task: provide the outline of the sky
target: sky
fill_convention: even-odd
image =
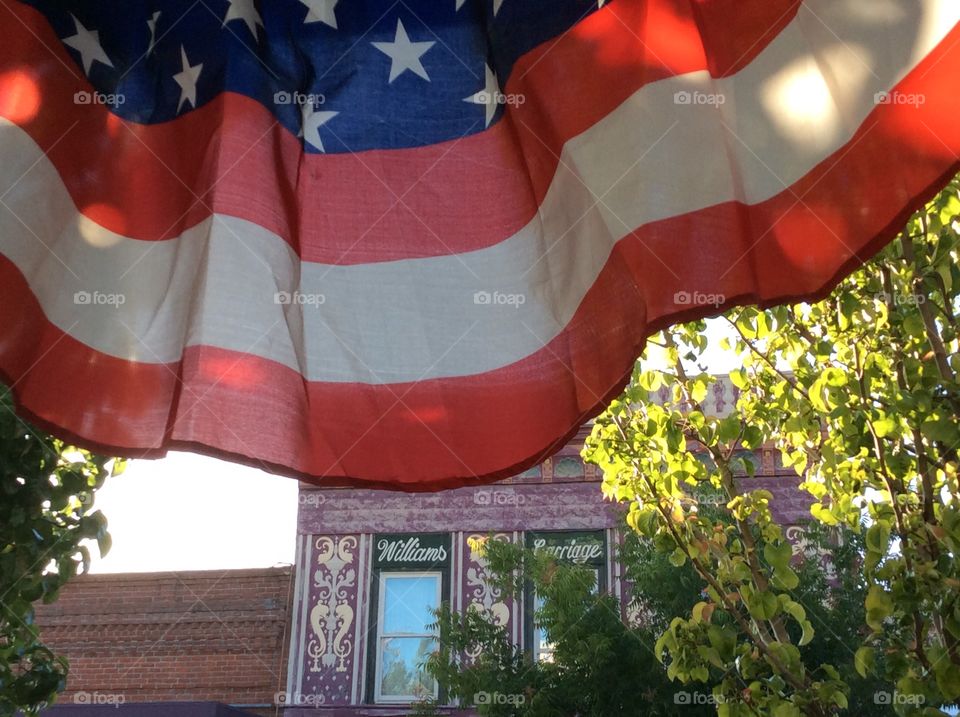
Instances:
[[[165,458],[154,460],[130,460],[123,474],[109,479],[96,494],[95,506],[106,514],[113,544],[108,556],[100,558],[95,544],[90,545],[93,573],[143,572],[155,571],[254,568],[294,563],[298,496],[298,481],[209,457],[186,453],[171,453]],[[720,321],[710,321],[707,332],[714,347],[704,354],[705,363],[713,373],[725,373],[734,367],[731,354],[717,350],[714,341],[728,332]],[[652,363],[662,363],[653,355]]]
[[[190,453],[171,453],[165,458],[154,460],[131,460],[121,475],[109,478],[96,494],[94,506],[107,516],[113,544],[107,556],[99,559],[95,543],[91,547],[91,573],[103,573],[267,567],[293,563],[298,499],[296,480],[277,476],[244,466]]]

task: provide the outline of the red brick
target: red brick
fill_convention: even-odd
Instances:
[[[68,658],[71,668],[66,692],[59,701],[69,705],[77,691],[122,694],[126,702],[157,701],[215,701],[231,704],[272,704],[276,693],[285,689],[292,569],[288,568],[80,576],[68,585],[55,604],[38,607],[37,619],[44,641],[56,652]]]

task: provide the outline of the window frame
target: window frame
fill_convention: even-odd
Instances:
[[[386,581],[391,578],[436,578],[436,608],[443,603],[444,576],[441,569],[421,571],[390,569],[377,570],[376,580],[377,584],[377,615],[375,635],[374,669],[373,674],[374,681],[373,700],[375,704],[410,704],[419,700],[422,696],[412,695],[383,695],[381,691],[382,683],[383,655],[382,646],[385,641],[394,638],[421,638],[426,637],[439,638],[435,632],[430,634],[408,633],[385,634],[383,629],[386,606]],[[440,694],[440,686],[437,682],[432,698],[437,699]]]
[[[440,594],[438,605],[451,602],[451,572],[453,549],[452,533],[442,532],[432,533],[418,532],[414,533],[380,533],[371,535],[374,551],[371,562],[368,592],[364,601],[364,607],[368,629],[363,641],[366,646],[366,653],[363,659],[362,680],[362,704],[393,707],[416,703],[421,697],[409,696],[393,698],[380,696],[380,643],[382,619],[382,575],[440,574]],[[381,562],[376,554],[377,546],[382,538],[392,539],[423,538],[441,539],[433,542],[446,548],[446,557],[439,561],[418,563],[402,561]],[[439,683],[437,700],[442,703],[448,698],[445,684]]]
[[[574,530],[554,530],[532,531],[526,532],[524,538],[525,544],[528,549],[533,549],[534,540],[538,537],[553,537],[567,535],[574,537],[580,535],[589,535],[601,538],[602,552],[602,558],[595,562],[583,562],[580,566],[594,571],[597,577],[596,584],[596,594],[600,595],[608,591],[607,576],[610,565],[609,545],[607,531],[602,529],[594,530],[572,529]],[[536,596],[532,583],[528,582],[524,590],[524,627],[523,634],[526,651],[530,654],[534,661],[539,661],[541,652],[538,634],[543,632],[536,626]]]

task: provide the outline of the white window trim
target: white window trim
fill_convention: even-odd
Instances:
[[[374,702],[378,704],[408,704],[418,701],[422,697],[415,695],[391,695],[385,696],[381,694],[382,658],[382,644],[385,638],[383,630],[386,592],[386,580],[392,577],[412,578],[423,577],[437,577],[436,604],[439,608],[442,599],[443,575],[442,571],[395,571],[383,571],[379,572],[377,627],[375,644],[376,648],[376,662],[375,673]],[[424,637],[423,633],[396,633],[388,637]],[[433,698],[437,698],[439,694],[439,685],[435,684]],[[436,633],[430,634],[436,639]]]

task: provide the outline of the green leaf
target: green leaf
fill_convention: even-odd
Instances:
[[[798,707],[792,703],[786,702],[782,702],[774,708],[772,712],[772,717],[801,717],[801,713],[799,707]]]
[[[708,382],[704,379],[700,378],[694,381],[691,392],[691,397],[694,402],[701,403],[706,398],[708,390]]]
[[[647,371],[643,372],[638,376],[637,381],[641,388],[650,393],[657,391],[661,386],[663,382],[662,372],[653,370],[655,371]]]
[[[636,519],[637,528],[641,534],[651,537],[655,532],[657,528],[658,518],[658,514],[655,508],[649,508],[641,511]]]
[[[875,653],[874,649],[868,646],[863,646],[858,649],[854,655],[855,668],[859,675],[865,678],[874,672],[875,666]]]
[[[112,538],[110,534],[106,532],[104,532],[97,536],[98,549],[101,557],[105,557],[109,552],[112,547]]]
[[[890,526],[884,521],[877,521],[867,529],[865,540],[866,547],[870,550],[882,555],[886,553],[888,547],[890,535]]]
[[[784,541],[778,544],[768,543],[763,547],[764,560],[775,569],[783,569],[788,567],[792,558],[793,550],[791,543]]]
[[[776,616],[780,608],[780,604],[776,595],[769,591],[759,591],[750,595],[747,601],[747,608],[751,615],[756,619],[769,620]]]
[[[934,665],[937,686],[947,700],[953,700],[960,696],[960,666],[954,664],[948,659],[940,659]]]
[[[848,377],[846,373],[840,369],[831,367],[824,370],[823,375],[823,379],[828,386],[835,387],[841,387],[847,385],[848,381]]]
[[[757,330],[756,335],[757,339],[764,339],[769,335],[771,330],[768,318],[768,314],[764,311],[758,313],[756,322]]]
[[[692,617],[695,623],[699,623],[704,621],[704,609],[708,607],[708,603],[701,601],[694,605],[692,612]],[[707,613],[712,612],[712,610]]]
[[[800,579],[795,571],[788,567],[783,569],[776,570],[773,576],[773,586],[779,589],[791,591],[799,587]]]
[[[887,417],[886,417],[873,421],[873,427],[875,432],[878,437],[883,438],[893,433],[896,428],[897,424],[894,418]]]
[[[875,631],[881,631],[883,628],[883,621],[893,613],[893,602],[890,596],[879,586],[874,585],[869,588],[865,603],[867,611],[866,620],[867,624]]]
[[[690,669],[690,676],[695,680],[702,682],[707,682],[709,679],[709,671],[707,667],[702,665],[699,665]]]
[[[735,369],[730,371],[729,376],[731,382],[737,389],[743,390],[747,388],[748,384],[747,373],[742,369]]]
[[[735,414],[723,418],[719,423],[718,430],[718,438],[721,443],[729,443],[738,437],[741,429],[741,425],[739,417]]]
[[[697,649],[698,654],[712,665],[720,669],[725,669],[726,667],[725,663],[721,658],[718,651],[712,647],[704,645],[700,645]]]
[[[707,630],[707,635],[710,645],[717,650],[723,660],[729,660],[733,658],[734,652],[736,645],[736,633],[730,628],[711,624]]]
[[[814,518],[828,526],[835,526],[839,524],[839,521],[834,514],[830,510],[820,503],[816,503],[811,506],[811,513]]]
[[[930,440],[943,442],[951,445],[956,443],[958,438],[958,426],[951,420],[942,416],[942,418],[934,418],[926,421],[920,426],[921,434]]]
[[[781,594],[780,599],[784,611],[795,619],[798,623],[802,623],[806,618],[806,613],[803,607],[797,602]]]

